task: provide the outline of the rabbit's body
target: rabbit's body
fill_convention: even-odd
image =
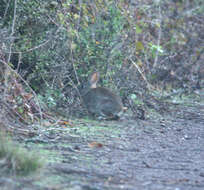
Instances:
[[[122,102],[119,96],[118,96],[108,89],[103,87],[96,87],[96,84],[99,78],[99,72],[98,74],[97,72],[92,75],[90,81],[89,79],[88,85],[85,89],[85,90],[82,94],[82,98],[85,105],[88,111],[92,114],[103,117],[104,118],[118,118],[118,114],[123,110],[123,107]]]
[[[84,102],[86,107],[90,113],[106,117],[116,117],[118,113],[122,110],[122,103],[120,98],[107,89],[102,87],[97,87],[99,88],[94,88],[87,92],[83,97]]]

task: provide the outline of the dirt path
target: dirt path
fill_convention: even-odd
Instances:
[[[107,121],[103,122],[83,120],[73,120],[73,127],[50,127],[46,129],[38,128],[39,135],[29,139],[24,139],[25,146],[31,149],[40,150],[40,155],[45,156],[48,163],[41,173],[34,176],[16,179],[0,178],[0,187],[5,190],[11,189],[20,190],[34,189],[63,190],[67,189],[74,190],[118,190],[122,189],[129,190],[204,190],[204,106],[200,105],[193,106],[182,106],[172,108],[172,112],[162,117],[145,121],[137,121],[126,119],[119,121]]]

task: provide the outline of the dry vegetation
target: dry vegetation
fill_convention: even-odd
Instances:
[[[42,167],[43,164],[42,159],[39,158],[39,153],[37,154],[31,151],[31,152],[21,147],[17,144],[11,141],[11,139],[6,135],[5,131],[2,130],[6,128],[1,123],[0,128],[0,176],[11,175],[27,175],[36,170]]]

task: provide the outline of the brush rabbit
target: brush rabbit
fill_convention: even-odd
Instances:
[[[121,100],[120,97],[115,94],[110,90],[106,88],[102,87],[97,87],[97,83],[99,79],[99,74],[98,72],[94,72],[89,78],[89,80],[84,88],[81,93],[82,98],[83,102],[89,113],[93,114],[94,115],[99,116],[99,118],[110,119],[119,119],[119,115],[118,115],[123,109],[123,105]]]

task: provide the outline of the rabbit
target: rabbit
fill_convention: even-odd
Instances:
[[[81,95],[83,102],[89,113],[93,115],[99,116],[99,118],[108,119],[119,119],[119,113],[123,111],[123,105],[120,97],[115,94],[110,90],[106,88],[102,87],[97,87],[97,83],[99,80],[99,72],[94,72],[89,78],[89,80],[84,88],[81,93]]]

